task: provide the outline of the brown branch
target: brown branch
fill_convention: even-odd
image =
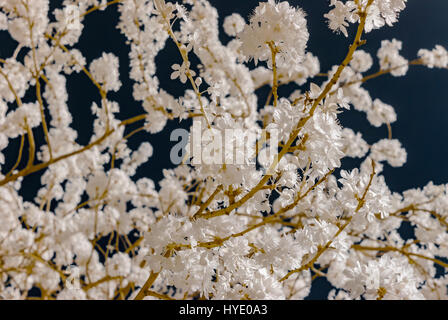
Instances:
[[[312,267],[314,264],[325,251],[329,249],[329,248],[333,242],[351,222],[354,216],[365,204],[365,198],[369,189],[370,189],[373,179],[376,173],[375,170],[375,163],[372,159],[372,171],[367,187],[366,187],[362,197],[357,199],[358,201],[358,205],[355,211],[355,214],[351,216],[342,227],[339,227],[339,229],[333,237],[324,246],[320,248],[313,258],[308,262],[304,264],[300,267],[296,269],[289,271],[284,277],[280,279],[280,283],[286,280],[294,273],[299,273]]]
[[[274,108],[278,103],[278,84],[279,86],[277,71],[276,56],[279,51],[278,50],[273,41],[271,41],[267,43],[271,51],[272,67],[273,71],[273,75],[272,92],[274,99],[273,104]]]
[[[210,204],[216,196],[218,194],[222,191],[223,187],[223,185],[219,185],[208,199],[203,203],[201,205],[197,212],[196,212],[192,218],[193,219],[197,218]]]
[[[161,271],[154,273],[156,272],[151,271],[150,275],[145,283],[138,293],[134,300],[143,300],[143,299],[147,294],[148,291],[157,278],[160,272]]]
[[[104,141],[113,133],[117,130],[115,129],[111,129],[105,132],[101,137],[89,144],[77,150],[60,156],[52,159],[50,161],[34,165],[33,165],[22,170],[15,174],[11,175],[0,181],[0,187],[12,181],[14,181],[18,178],[39,171],[48,167],[53,164],[65,159],[66,159],[90,149],[95,146],[100,144]],[[146,113],[138,116],[125,120],[118,124],[117,128],[121,126],[127,125],[139,121],[146,119]]]
[[[438,259],[419,254],[406,251],[402,248],[397,248],[392,246],[378,247],[367,246],[357,245],[352,245],[352,248],[356,250],[363,251],[371,251],[384,252],[388,252],[392,251],[401,253],[406,256],[412,256],[420,258],[431,261],[443,267],[448,269],[448,264]]]

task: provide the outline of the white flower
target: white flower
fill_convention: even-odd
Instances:
[[[341,163],[340,161],[344,155],[342,151],[343,144],[342,141],[342,129],[338,123],[335,114],[332,114],[319,112],[306,124],[305,131],[309,136],[309,137],[305,144],[305,151],[298,155],[306,161],[311,159],[314,168],[319,174],[323,174],[327,173],[329,169],[340,167]]]
[[[14,0],[10,1],[2,1],[0,6],[8,12],[12,12],[8,21],[8,30],[12,38],[21,44],[30,47],[33,42],[35,45],[41,40],[49,22],[48,16],[49,4],[49,0],[43,0],[23,1]],[[32,38],[31,36],[30,29],[32,29]]]
[[[111,53],[103,53],[101,57],[92,61],[89,68],[95,80],[102,85],[103,89],[107,91],[117,91],[121,88],[121,83],[119,79],[119,62],[118,57]]]
[[[171,75],[171,79],[173,80],[177,78],[179,78],[182,83],[186,83],[189,75],[193,77],[197,74],[195,72],[189,69],[190,65],[190,62],[183,62],[182,66],[178,64],[174,64],[170,67],[174,70]]]
[[[371,108],[367,110],[367,119],[372,125],[376,127],[380,127],[381,125],[389,123],[390,124],[396,121],[397,117],[395,111],[393,107],[389,105],[384,103],[380,99],[376,99],[371,106]]]
[[[386,24],[390,26],[392,26],[397,20],[399,12],[403,10],[406,6],[406,4],[407,0],[380,0],[373,4],[377,5]]]
[[[347,1],[346,3],[336,0],[331,0],[330,6],[334,6],[334,8],[328,13],[323,16],[328,19],[329,27],[331,29],[334,31],[341,32],[347,37],[348,37],[347,29],[349,22],[353,23],[355,19],[355,15],[357,6],[353,1]]]
[[[380,8],[379,10],[378,6],[373,3],[367,10],[367,15],[364,30],[367,33],[375,29],[379,29],[385,25],[385,21],[381,16]]]
[[[21,107],[7,114],[4,123],[0,125],[0,130],[6,135],[11,138],[16,138],[19,134],[23,134],[27,132],[26,127],[32,128],[36,127],[40,125],[41,121],[40,111],[38,103],[28,103],[21,106]]]
[[[292,106],[290,102],[286,99],[280,99],[279,104],[273,111],[273,118],[274,122],[268,126],[268,130],[272,128],[273,129],[279,129],[279,140],[287,141],[290,133],[295,125],[300,119],[304,114],[296,107]]]
[[[368,13],[366,21],[365,30],[367,33],[374,29],[378,29],[382,27],[386,24],[391,27],[396,21],[397,23],[399,13],[405,8],[407,0],[377,0],[372,3],[367,12]]]
[[[352,294],[356,298],[363,294],[365,299],[377,299],[380,288],[382,290],[384,299],[390,299],[394,300],[401,299],[422,299],[422,294],[418,291],[419,283],[415,273],[415,269],[410,265],[406,257],[396,255],[392,253],[387,253],[378,259],[371,259],[363,263],[357,262],[355,267],[344,272],[348,279],[345,285]]]
[[[106,269],[109,275],[113,277],[120,276],[126,276],[130,273],[131,269],[131,261],[128,255],[120,252],[115,254],[110,258],[108,259],[106,265]]]
[[[370,54],[362,50],[357,50],[353,55],[350,65],[354,70],[361,73],[365,72],[371,68],[373,64],[373,60]]]
[[[397,77],[399,76],[403,76],[406,74],[409,67],[408,65],[408,61],[399,54],[402,47],[402,42],[395,39],[391,41],[387,40],[383,40],[381,43],[381,47],[378,51],[377,55],[379,59],[380,65],[381,70],[390,70],[390,74]]]
[[[343,151],[347,156],[352,157],[357,157],[362,158],[367,152],[369,148],[367,143],[362,137],[360,132],[355,133],[352,129],[348,128],[344,128],[342,131],[343,145],[344,143]]]
[[[253,58],[255,62],[268,60],[268,64],[272,66],[272,55],[268,43],[273,43],[279,51],[277,64],[282,65],[288,65],[292,69],[301,62],[304,56],[309,35],[306,24],[305,13],[300,9],[291,7],[287,1],[276,3],[273,0],[266,2],[262,2],[255,8],[254,13],[250,18],[250,23],[244,27],[244,30],[238,34],[238,38],[242,41],[241,49],[244,55],[248,58]]]
[[[378,162],[386,160],[391,166],[396,167],[400,167],[406,162],[407,158],[407,154],[404,148],[402,148],[401,143],[396,139],[383,139],[375,143],[371,148],[371,157]]]
[[[228,16],[224,19],[224,23],[223,25],[225,33],[230,36],[235,36],[242,31],[243,31],[245,24],[244,18],[242,18],[240,14],[235,13],[229,16]]]
[[[440,45],[436,45],[434,49],[433,50],[421,49],[418,51],[418,55],[421,59],[424,65],[425,65],[430,68],[447,68],[448,66],[448,52],[445,48]]]

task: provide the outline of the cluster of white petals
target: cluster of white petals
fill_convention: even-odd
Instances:
[[[390,40],[383,40],[377,54],[379,61],[381,70],[390,70],[390,75],[398,77],[403,76],[407,73],[408,69],[408,60],[401,56],[399,52],[402,48],[402,42],[395,39]]]
[[[430,68],[448,68],[448,51],[443,47],[437,44],[433,50],[421,49],[419,50],[418,55],[421,59],[424,65],[425,65]]]
[[[286,65],[293,70],[295,65],[299,64],[303,58],[309,36],[304,12],[299,8],[291,7],[287,1],[277,3],[273,0],[269,0],[266,2],[261,2],[255,9],[253,14],[250,18],[249,24],[245,25],[244,29],[237,35],[241,42],[241,52],[248,58],[252,58],[256,61],[267,61],[272,65],[272,57],[269,42],[279,50],[279,65]]]
[[[103,89],[107,91],[117,91],[120,89],[121,83],[119,79],[119,73],[118,69],[119,67],[119,63],[118,59],[114,54],[108,53],[109,54],[103,53],[102,57],[94,60],[90,65],[90,71],[97,82],[102,85]]]
[[[242,32],[246,24],[244,18],[240,15],[236,13],[234,13],[231,15],[226,17],[224,21],[223,27],[225,32],[227,35],[235,37],[238,33]]]
[[[0,299],[24,299],[37,292],[44,299],[304,299],[310,294],[316,276],[326,277],[333,287],[329,299],[447,299],[448,215],[448,185],[428,185],[399,193],[389,189],[383,168],[404,166],[408,157],[405,147],[392,133],[393,124],[400,119],[385,97],[369,92],[363,83],[384,74],[403,76],[413,65],[448,68],[448,51],[440,45],[418,51],[416,60],[408,60],[401,55],[401,40],[383,40],[375,58],[359,47],[365,44],[362,33],[395,24],[407,0],[332,0],[326,17],[330,28],[349,37],[350,24],[358,28],[346,57],[341,57],[340,63],[322,72],[318,56],[306,51],[309,36],[304,12],[288,3],[271,0],[258,3],[248,21],[237,13],[224,18],[222,27],[231,40],[224,44],[219,37],[219,12],[206,0],[122,0],[118,1],[64,0],[50,13],[49,0],[0,0],[0,28],[17,46],[11,55],[0,58]],[[120,74],[125,62],[111,51],[91,58],[78,47],[85,17],[96,10],[106,15],[113,5],[119,16],[117,27],[129,48],[129,74]],[[174,160],[158,182],[139,168],[159,157],[157,143],[146,138],[180,122],[187,130],[186,152]],[[361,112],[372,126],[388,130],[388,136],[368,143],[363,133],[341,125],[340,114],[352,108]],[[87,105],[69,106],[69,81],[73,75],[100,91]],[[127,118],[129,106],[114,100],[114,92],[130,88],[140,114]],[[161,87],[156,71],[165,72],[183,93],[176,97]],[[155,62],[168,40],[175,51],[166,70]],[[247,152],[222,150],[224,145],[248,144],[252,136],[259,143]],[[92,113],[77,127],[71,114],[74,108]],[[90,140],[83,144],[77,136],[93,121]],[[277,88],[288,84],[294,91],[287,96],[279,95]],[[346,158],[357,158],[359,166],[343,165]],[[401,231],[404,225],[414,230],[411,239]],[[259,94],[260,87],[272,92],[268,98]],[[377,61],[381,70],[367,74]],[[32,179],[40,184],[33,189]]]
[[[347,29],[350,23],[354,23],[360,20],[359,8],[368,5],[367,16],[365,22],[365,32],[369,32],[374,29],[378,29],[386,25],[391,26],[398,21],[399,14],[406,6],[407,0],[358,0],[354,1],[350,0],[331,0],[330,6],[335,7],[323,16],[328,19],[329,26],[332,30],[343,33],[346,37],[348,36]]]

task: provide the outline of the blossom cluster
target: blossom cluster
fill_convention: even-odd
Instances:
[[[329,299],[447,299],[448,215],[448,185],[432,184],[399,193],[390,190],[382,173],[385,166],[400,167],[407,162],[407,153],[400,141],[392,136],[391,125],[398,120],[395,108],[366,89],[363,83],[384,74],[401,77],[414,65],[448,69],[448,51],[440,45],[418,51],[415,61],[401,56],[402,42],[396,39],[383,40],[375,58],[362,49],[364,33],[395,24],[407,0],[332,0],[327,15],[329,28],[348,37],[351,23],[357,29],[346,58],[322,73],[318,57],[307,51],[309,35],[305,12],[285,1],[261,1],[247,20],[236,13],[224,18],[222,27],[217,10],[206,0],[120,0],[111,2],[95,0],[65,0],[51,12],[48,0],[0,0],[0,31],[8,33],[18,46],[12,56],[0,58],[0,299],[26,299],[34,288],[44,299],[302,299],[309,295],[315,276],[326,277],[333,287]],[[156,150],[147,140],[134,149],[129,142],[143,132],[154,134],[164,130],[169,122],[180,122],[201,132],[234,129],[256,135],[259,143],[255,149],[260,166],[250,164],[251,153],[240,164],[202,163],[186,152],[185,160],[172,169],[165,169],[159,182],[137,175],[137,169],[151,158]],[[89,62],[76,46],[83,32],[84,18],[93,11],[110,11],[114,5],[120,16],[117,26],[129,46],[129,75],[120,74],[120,60],[114,53],[106,52]],[[75,72],[98,91],[90,106],[75,106],[90,110],[94,118],[92,135],[88,144],[80,144],[68,103],[68,80]],[[388,136],[369,144],[361,133],[340,124],[339,115],[349,108],[362,112],[372,126],[388,128]],[[179,53],[173,57],[170,73],[173,83],[185,89],[181,96],[173,96],[159,86],[156,58],[169,41]],[[122,107],[110,93],[121,90],[124,79],[132,83],[133,97],[141,107],[142,114],[123,120]],[[40,186],[35,195],[22,196],[29,174],[40,172]],[[413,225],[415,238],[405,239],[398,230],[404,221]],[[359,158],[360,167],[341,170],[343,158]],[[290,96],[278,96],[277,87],[289,84],[296,89]],[[272,92],[267,101],[256,93],[265,86]],[[218,33],[221,26],[231,39],[224,44]],[[74,11],[80,27],[67,26]],[[376,58],[381,70],[368,74]],[[10,158],[10,146],[17,146],[17,157]],[[270,156],[269,149],[279,149],[275,156]],[[34,139],[39,130],[45,139]],[[244,139],[236,135],[230,143]]]

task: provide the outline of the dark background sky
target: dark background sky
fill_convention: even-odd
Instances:
[[[448,182],[448,167],[446,163],[448,152],[448,70],[429,69],[414,65],[405,77],[395,78],[387,75],[367,83],[366,88],[370,90],[373,99],[377,98],[395,107],[398,117],[397,122],[392,125],[394,137],[400,140],[408,152],[408,161],[403,168],[392,168],[386,165],[384,173],[392,191],[401,191],[415,187],[422,187],[429,181],[439,184]],[[407,9],[402,12],[399,22],[392,28],[388,27],[366,34],[367,44],[363,49],[372,53],[375,59],[381,40],[395,38],[403,41],[402,55],[413,60],[420,48],[432,49],[438,43],[448,49],[448,0],[409,0]],[[119,92],[109,94],[109,99],[119,102],[121,107],[119,118],[123,119],[142,113],[143,109],[132,97],[132,83],[127,76],[129,69],[128,48],[125,44],[125,39],[115,27],[119,17],[116,7],[112,6],[105,11],[92,13],[85,18],[85,31],[76,47],[82,51],[88,63],[102,55],[102,51],[115,53],[120,59],[120,70],[123,86]],[[332,65],[341,63],[353,38],[354,28],[349,29],[349,38],[330,32],[322,15],[329,10],[329,0],[290,0],[289,4],[299,6],[305,10],[308,16],[308,26],[310,33],[309,50],[320,59],[322,72],[326,72]],[[93,101],[100,102],[97,90],[82,73],[68,77],[69,106],[74,118],[73,126],[79,131],[78,143],[87,144],[92,131],[90,108]],[[150,141],[154,148],[154,156],[138,170],[138,176],[146,176],[158,181],[162,176],[162,169],[172,167],[169,158],[169,150],[176,142],[168,142],[171,130],[180,126],[184,127],[189,124],[172,121],[163,132],[155,135],[141,133],[130,140],[131,147],[136,147],[143,141]],[[183,88],[178,80],[174,81],[169,80],[170,65],[182,61],[173,43],[169,42],[157,60],[159,77],[162,88],[175,95],[181,95]],[[341,118],[343,124],[362,132],[367,143],[372,143],[387,136],[386,127],[374,128],[370,126],[364,114],[354,111],[344,112]],[[209,0],[219,11],[221,25],[225,16],[238,11],[245,19],[257,4],[258,0]],[[37,173],[27,178],[21,193],[26,200],[34,199],[41,174]],[[4,58],[11,55],[16,45],[5,32],[0,32],[0,57]],[[318,278],[309,298],[325,298],[329,287],[324,278]],[[18,147],[18,141],[14,141],[6,151],[8,168],[14,163]],[[353,167],[357,162],[349,160],[342,162],[346,168]],[[35,133],[38,140],[43,143],[40,127]],[[279,94],[287,95],[290,88],[280,88]],[[260,97],[266,97],[268,88],[260,90]],[[59,5],[60,1],[50,0],[52,7]],[[379,70],[376,62],[370,73]],[[32,94],[26,98],[35,101]],[[223,41],[229,40],[223,35]]]

